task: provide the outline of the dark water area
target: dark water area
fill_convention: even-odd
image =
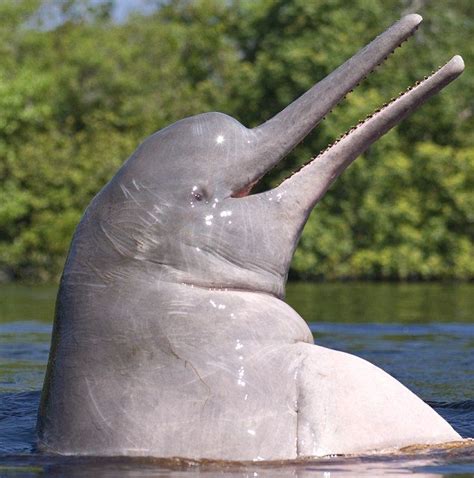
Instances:
[[[391,374],[432,406],[465,438],[474,437],[474,284],[315,284],[291,283],[287,290],[287,300],[309,323],[317,344],[361,356]],[[390,456],[336,457],[295,463],[273,464],[201,464],[174,461],[56,457],[36,453],[34,428],[38,403],[48,354],[55,295],[54,287],[0,286],[0,477],[85,476],[104,477],[115,476],[138,477],[170,476],[175,477],[207,476],[278,477],[395,476],[402,475],[460,477],[474,476],[474,441],[460,447],[403,453]]]

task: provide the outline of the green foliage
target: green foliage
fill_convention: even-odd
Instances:
[[[212,110],[227,112],[250,127],[264,121],[310,87],[412,7],[407,0],[359,0],[350,3],[339,0],[229,0],[174,0],[164,3],[150,16],[133,15],[123,25],[111,21],[112,1],[99,3],[82,0],[61,1],[60,21],[52,26],[44,19],[47,11],[39,0],[0,1],[0,274],[23,279],[52,280],[60,273],[72,232],[87,204],[145,136],[185,116]],[[293,264],[293,277],[422,279],[445,278],[473,279],[474,273],[474,206],[473,77],[467,71],[461,78],[370,149],[339,180],[315,210],[306,227]],[[417,35],[357,88],[266,180],[265,188],[277,183],[292,170],[307,161],[349,127],[454,54],[462,53],[468,66],[474,64],[473,44],[474,10],[471,0],[454,0],[443,2],[413,2],[427,19]]]

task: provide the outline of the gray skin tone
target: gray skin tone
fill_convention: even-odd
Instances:
[[[314,345],[312,335],[304,320],[282,300],[289,265],[308,215],[338,175],[371,144],[463,71],[463,60],[457,56],[423,82],[383,108],[273,190],[249,196],[250,188],[304,138],[334,105],[416,29],[422,17],[413,14],[402,19],[271,120],[251,130],[222,113],[209,113],[183,119],[146,139],[89,206],[74,236],[60,285],[50,357],[38,418],[39,447],[45,451],[63,454],[126,455],[244,460],[274,460],[395,448],[416,443],[434,443],[460,439],[459,435],[436,413],[391,376],[360,358]]]

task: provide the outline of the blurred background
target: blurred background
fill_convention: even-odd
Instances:
[[[254,126],[269,118],[343,62],[402,15],[418,11],[425,19],[417,33],[354,91],[327,118],[266,181],[264,187],[273,186],[357,122],[459,52],[468,66],[462,77],[368,150],[337,182],[312,214],[296,253],[290,278],[302,279],[352,279],[393,280],[472,279],[474,275],[474,138],[473,134],[474,78],[470,71],[474,61],[474,3],[470,0],[231,0],[56,0],[5,0],[0,2],[0,281],[57,282],[73,232],[87,204],[146,136],[183,117],[208,111],[220,111],[232,115],[247,126]]]

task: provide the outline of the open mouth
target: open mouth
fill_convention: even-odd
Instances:
[[[422,19],[420,15],[412,14],[401,19],[342,65],[277,115],[254,130],[262,139],[261,154],[268,158],[247,184],[239,188],[231,195],[235,198],[241,198],[249,195],[259,180],[298,144],[338,103],[405,41],[416,31]],[[464,66],[461,56],[454,56],[451,60],[430,75],[409,88],[351,128],[324,150],[282,182],[278,188],[289,186],[296,176],[302,175],[312,167],[318,169],[327,175],[328,186],[322,189],[317,201],[332,182],[356,157],[362,153],[375,141],[462,73]]]
[[[256,186],[266,173],[265,173],[252,182],[246,185],[231,195],[232,198],[242,198],[248,196],[252,191],[255,186]]]

